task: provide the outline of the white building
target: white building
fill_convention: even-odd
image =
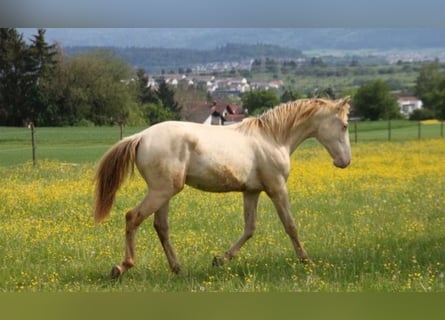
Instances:
[[[400,108],[400,112],[407,117],[409,117],[414,111],[415,110],[421,109],[423,105],[423,102],[416,97],[414,96],[399,96],[397,99]]]

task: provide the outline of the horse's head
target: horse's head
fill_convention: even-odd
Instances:
[[[348,115],[350,106],[349,104],[350,98],[346,96],[346,98],[339,100],[333,102],[333,106],[325,109],[325,111],[320,113],[318,117],[316,117],[319,122],[317,126],[317,130],[314,137],[326,148],[334,160],[334,165],[340,168],[344,168],[348,166],[351,160],[351,154],[348,127]]]

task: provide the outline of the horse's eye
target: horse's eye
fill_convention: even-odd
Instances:
[[[344,124],[343,126],[343,130],[345,130],[345,132],[348,128],[348,124]]]

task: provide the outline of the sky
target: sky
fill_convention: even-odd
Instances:
[[[0,27],[150,27],[294,27],[367,27],[445,27],[443,16],[445,9],[445,1],[441,0],[287,0],[262,1],[258,0],[219,0],[215,1],[205,0],[164,0],[160,1],[136,0],[69,0],[3,0],[0,9]]]

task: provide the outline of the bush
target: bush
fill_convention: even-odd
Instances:
[[[415,120],[419,121],[422,120],[433,119],[434,117],[434,113],[432,110],[426,109],[416,109],[410,114],[409,119],[410,120]]]
[[[93,127],[96,125],[91,121],[86,119],[82,119],[78,121],[74,124],[74,126],[79,127]]]

